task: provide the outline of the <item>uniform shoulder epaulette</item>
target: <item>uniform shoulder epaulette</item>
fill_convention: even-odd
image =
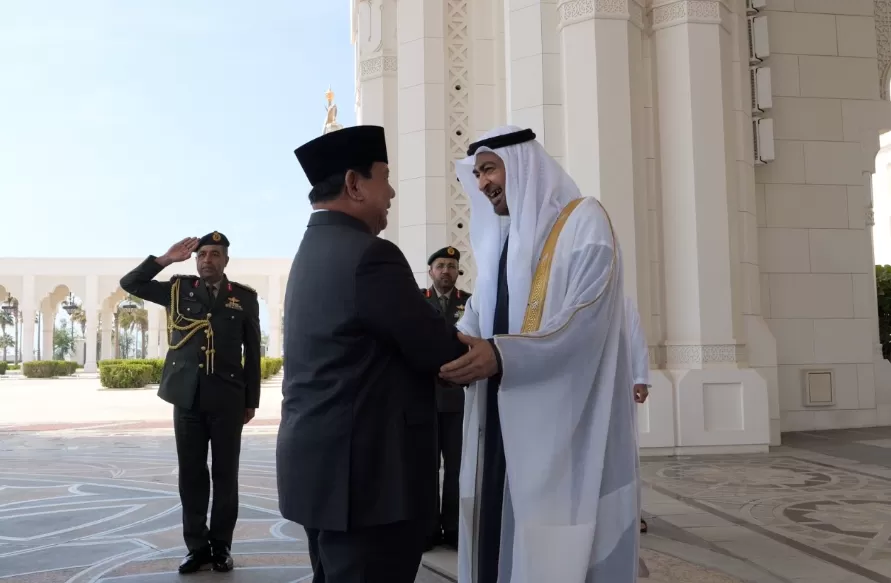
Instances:
[[[197,279],[198,276],[194,275],[176,274],[170,277],[171,282],[177,279]]]
[[[459,290],[462,296],[468,299],[472,296],[472,293],[463,290]]]
[[[241,288],[252,293],[258,296],[258,292],[253,288],[245,284],[233,281],[230,280],[229,284],[230,283],[234,286]]]

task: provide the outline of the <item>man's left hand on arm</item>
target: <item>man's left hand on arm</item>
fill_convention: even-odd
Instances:
[[[248,423],[254,418],[256,413],[256,409],[254,408],[247,408],[245,409],[244,418],[244,424]]]
[[[460,341],[469,347],[467,354],[443,366],[440,370],[440,376],[445,380],[464,385],[480,380],[492,377],[499,372],[499,361],[494,345],[488,341],[480,338],[471,337],[460,333],[458,335]]]
[[[634,398],[635,402],[641,404],[645,402],[648,396],[648,386],[644,384],[636,384],[634,387]]]

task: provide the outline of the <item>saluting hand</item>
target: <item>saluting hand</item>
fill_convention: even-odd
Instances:
[[[168,264],[173,263],[186,261],[197,248],[199,239],[195,237],[188,237],[176,243],[160,258],[161,262]]]
[[[468,353],[461,357],[441,367],[440,377],[448,381],[463,385],[490,377],[498,373],[498,363],[493,346],[486,340],[458,333],[459,340],[469,347]]]

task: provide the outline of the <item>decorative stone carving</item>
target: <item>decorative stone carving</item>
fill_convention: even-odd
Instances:
[[[389,55],[379,55],[379,56],[363,60],[360,64],[360,80],[363,81],[379,77],[388,74],[394,74],[397,70],[397,57]]]
[[[651,17],[651,29],[656,30],[681,24],[690,23],[722,24],[723,13],[729,11],[723,1],[717,0],[661,0],[653,2]]]
[[[735,364],[744,361],[744,345],[666,345],[666,362],[667,368],[698,368],[704,365],[721,364]]]
[[[636,0],[564,0],[558,4],[559,23],[558,29],[583,21],[596,18],[629,20],[636,26],[642,29],[644,25],[643,10]]]
[[[874,0],[874,16],[877,46],[878,60],[878,71],[880,87],[880,94],[883,99],[889,99],[889,77],[888,72],[891,65],[891,0]]]
[[[471,140],[470,69],[471,65],[468,0],[448,0],[446,19],[447,101],[447,147],[446,151],[448,166],[447,182],[448,186],[448,208],[447,223],[449,243],[460,250],[462,255],[463,287],[472,290],[476,271],[469,238],[470,205],[465,192],[456,179],[455,161],[464,157]]]

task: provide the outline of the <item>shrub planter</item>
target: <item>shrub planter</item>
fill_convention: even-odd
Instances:
[[[42,379],[51,378],[62,376],[70,376],[77,370],[77,362],[59,361],[30,361],[22,364],[22,372],[25,377],[30,378],[38,378]]]
[[[100,367],[100,382],[103,387],[109,389],[141,389],[150,383],[153,372],[153,366],[138,360],[111,364],[107,363]]]

